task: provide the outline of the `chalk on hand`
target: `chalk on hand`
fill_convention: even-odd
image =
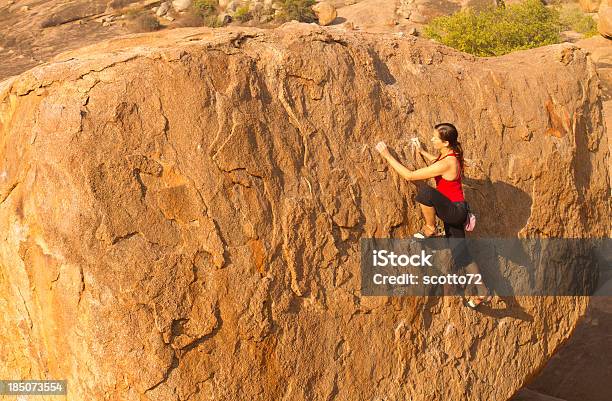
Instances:
[[[375,147],[378,152],[381,153],[385,151],[387,147],[384,141],[381,141],[377,143]]]

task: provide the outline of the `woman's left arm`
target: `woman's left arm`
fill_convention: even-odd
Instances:
[[[432,178],[440,175],[445,172],[445,167],[443,163],[438,162],[426,167],[413,171],[408,169],[395,159],[389,152],[384,143],[380,143],[375,147],[396,172],[405,179],[409,181],[422,180]]]

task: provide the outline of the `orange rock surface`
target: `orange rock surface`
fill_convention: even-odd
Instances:
[[[382,139],[405,161],[409,136],[418,135],[426,143],[435,122],[452,121],[457,125],[469,164],[465,180],[467,197],[480,218],[475,236],[605,237],[610,231],[608,152],[595,69],[583,51],[571,45],[558,45],[482,60],[418,38],[350,32],[292,23],[275,30],[185,29],[120,38],[59,56],[0,85],[0,260],[0,377],[68,379],[70,400],[413,400],[507,400],[538,371],[569,336],[587,305],[586,297],[507,298],[480,312],[465,308],[457,298],[393,298],[360,296],[359,241],[363,237],[407,236],[421,225],[414,200],[415,188],[390,171],[372,147]]]

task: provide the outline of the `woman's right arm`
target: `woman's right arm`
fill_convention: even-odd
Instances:
[[[449,164],[450,160],[444,160],[434,163],[429,166],[412,171],[404,166],[391,155],[385,143],[382,141],[375,146],[376,149],[381,155],[400,176],[409,181],[415,181],[427,179],[442,175],[448,171],[450,165]]]
[[[417,148],[418,152],[426,159],[430,162],[435,160],[437,157],[428,152],[421,148]]]

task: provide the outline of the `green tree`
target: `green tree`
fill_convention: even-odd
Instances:
[[[197,13],[203,17],[207,17],[212,15],[217,14],[217,0],[195,0],[193,3],[193,7],[197,12]]]
[[[491,7],[479,12],[468,9],[449,16],[435,18],[425,29],[425,36],[456,49],[479,56],[499,56],[517,50],[533,48],[560,42],[560,27],[559,14],[556,9],[547,7],[539,0],[525,0],[524,2],[500,7]]]

